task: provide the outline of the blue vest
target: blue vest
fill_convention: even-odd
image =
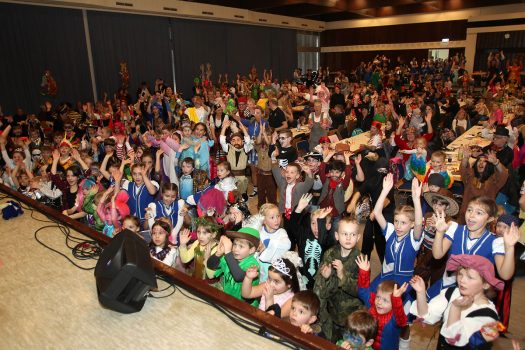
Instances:
[[[388,223],[387,226],[383,232],[386,238],[386,247],[385,256],[381,272],[372,282],[370,288],[372,291],[376,291],[378,284],[385,280],[393,280],[399,285],[410,280],[413,276],[414,269],[414,265],[422,240],[422,236],[419,241],[415,241],[418,243],[417,247],[412,246],[411,238],[413,234],[413,229],[403,238],[399,242],[392,223]],[[390,264],[393,264],[392,270],[386,269]],[[396,241],[399,247],[398,246],[397,253],[395,249]]]
[[[486,258],[494,264],[495,264],[493,249],[493,242],[498,237],[487,229],[475,242],[470,249],[467,248],[467,244],[469,236],[469,231],[466,225],[458,225],[458,226],[454,234],[454,238],[451,246],[449,250],[450,255],[466,254],[471,255],[477,255],[482,256]]]
[[[149,193],[145,185],[143,184],[139,187],[136,186],[134,182],[129,182],[127,190],[129,198],[127,203],[129,207],[131,215],[137,216],[140,220],[144,220],[144,218],[147,206],[154,201],[154,196]],[[135,190],[140,187],[137,194]]]
[[[155,202],[156,210],[156,218],[166,217],[169,218],[172,224],[172,227],[175,227],[177,223],[179,211],[178,200],[175,200],[166,211],[166,206],[160,201]],[[169,208],[171,210],[168,215]]]

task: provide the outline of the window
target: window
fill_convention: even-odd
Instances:
[[[315,32],[307,32],[297,31],[297,44],[298,64],[298,68],[302,68],[303,74],[307,69],[311,69],[315,71],[318,69],[320,61],[320,34]]]

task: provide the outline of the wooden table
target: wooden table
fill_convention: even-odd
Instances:
[[[481,137],[481,132],[483,128],[482,126],[473,126],[468,130],[457,138],[451,143],[447,147],[447,149],[452,150],[457,150],[462,147],[466,145],[478,145],[482,147],[486,147],[486,146],[490,145],[491,141]]]
[[[370,139],[370,131],[368,131],[346,139],[341,140],[335,144],[340,144],[345,143],[349,145],[350,145],[350,151],[355,152],[359,150],[361,145],[363,144],[367,144]]]

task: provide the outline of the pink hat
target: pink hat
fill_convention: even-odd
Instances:
[[[448,260],[446,267],[447,271],[456,271],[461,267],[473,269],[477,271],[485,281],[498,290],[503,290],[504,286],[504,282],[500,280],[495,277],[494,265],[486,258],[478,255],[473,255],[462,254],[458,255],[451,255]]]

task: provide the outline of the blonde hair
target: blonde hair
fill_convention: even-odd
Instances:
[[[394,216],[397,215],[402,214],[407,216],[410,221],[414,222],[415,220],[415,211],[414,207],[407,205],[403,205],[401,206],[396,208],[394,212]]]
[[[271,203],[266,203],[262,205],[259,210],[259,214],[265,217],[270,210],[275,209],[279,212],[279,208],[275,204]]]
[[[354,217],[350,216],[345,216],[347,217],[342,217],[338,223],[336,232],[337,230],[338,232],[340,227],[342,223],[346,224],[353,224],[357,226],[359,226],[358,222]]]

